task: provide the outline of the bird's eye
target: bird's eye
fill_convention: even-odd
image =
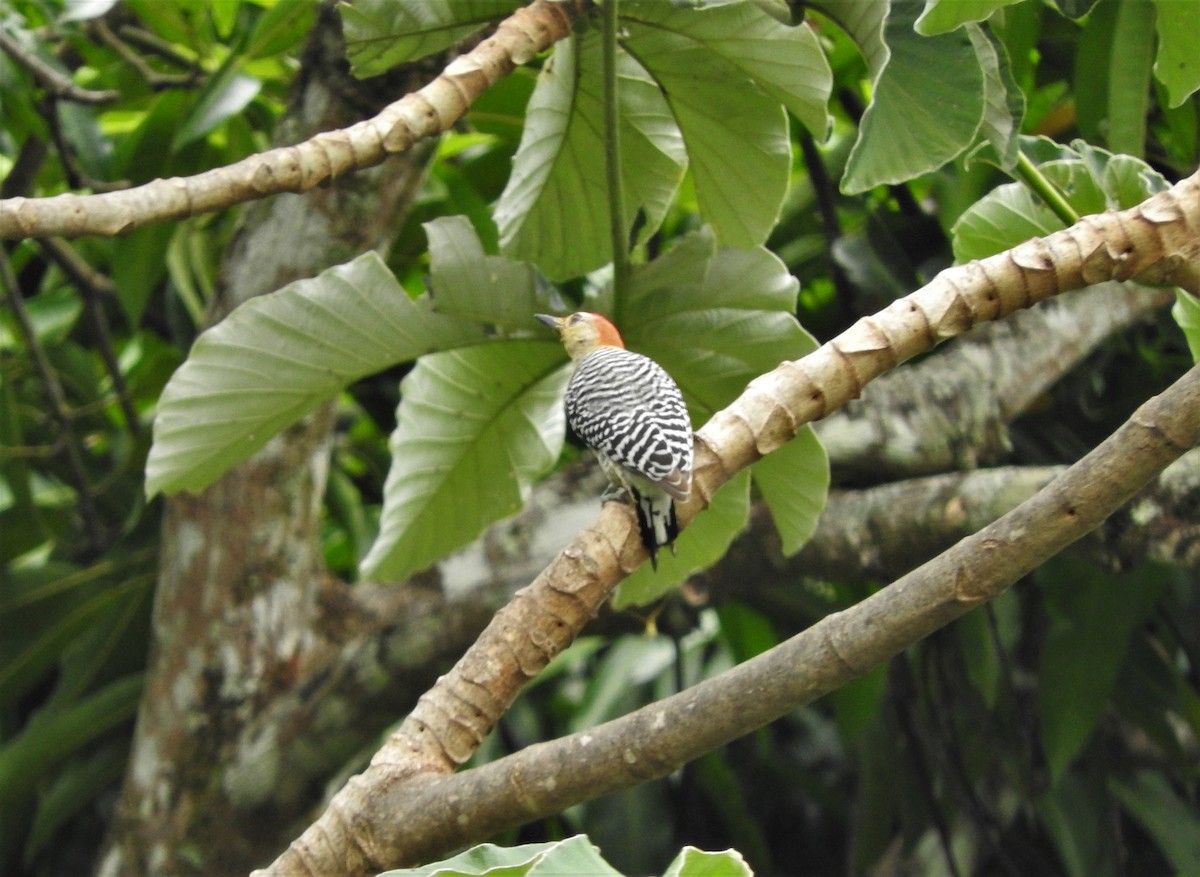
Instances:
[[[570,324],[576,324],[580,323],[584,319],[582,314],[578,313],[574,313],[569,319]]]

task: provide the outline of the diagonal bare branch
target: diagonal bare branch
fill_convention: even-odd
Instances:
[[[384,108],[378,115],[347,128],[320,133],[303,142],[257,154],[236,163],[186,178],[161,179],[127,190],[91,195],[64,194],[45,198],[13,198],[0,201],[0,239],[17,239],[34,236],[120,235],[151,223],[182,218],[285,192],[302,192],[347,173],[376,165],[387,158],[448,129],[464,114],[474,100],[495,82],[569,33],[574,21],[590,6],[590,0],[536,0],[501,23],[494,35],[451,63],[434,81]]]
[[[486,768],[440,779],[466,760],[530,678],[572,641],[621,579],[646,559],[629,508],[613,503],[501,611],[459,663],[428,692],[376,755],[366,774],[356,777],[266,874],[359,873],[374,865],[415,860],[434,849],[408,831],[425,811],[446,817],[447,801],[455,806],[435,842],[466,843],[497,829],[499,822],[485,821],[479,804],[498,794],[496,784],[516,793],[502,819],[521,821],[569,802],[559,787],[533,788],[533,779],[563,776],[528,770],[530,754],[507,770]],[[905,360],[986,321],[999,319],[1061,292],[1111,280],[1192,285],[1200,264],[1200,177],[1198,173],[1132,209],[1087,217],[1072,227],[989,258],[944,271],[927,286],[858,323],[805,358],[787,363],[752,382],[743,394],[697,433],[696,492],[683,517],[690,518],[738,471],[790,440],[804,424],[825,416],[861,394],[864,385]],[[888,590],[887,613],[871,600],[852,610],[852,619],[803,642],[833,669],[824,682],[805,671],[800,692],[808,700],[857,675],[1011,583],[1040,551],[1052,553],[1092,529],[1150,478],[1197,441],[1197,371],[1150,404],[1119,432],[1121,448],[1132,441],[1139,450],[1129,462],[1111,453],[1072,468],[1103,484],[1056,481],[1020,508],[1043,523],[1019,539],[1016,530],[989,528],[969,541],[978,557],[951,549],[951,593],[929,604],[924,589],[906,584]],[[634,734],[680,741],[668,757],[627,761],[619,785],[581,769],[596,784],[588,794],[599,794],[674,770],[681,750],[689,758],[730,738],[703,731],[690,743],[681,742],[651,707],[627,719]],[[766,701],[771,693],[760,684],[740,689]],[[1011,514],[996,525],[1014,526]]]

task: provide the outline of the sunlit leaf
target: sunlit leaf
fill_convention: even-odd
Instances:
[[[784,106],[803,123],[816,138],[823,140],[828,132],[830,121],[826,106],[832,86],[832,72],[813,30],[805,22],[795,26],[783,25],[759,5],[744,2],[700,8],[686,8],[653,0],[627,0],[621,7],[622,24],[638,22],[679,33],[731,64]]]
[[[629,33],[620,42],[652,76],[664,93],[684,140],[701,214],[716,230],[721,243],[735,247],[751,247],[763,243],[777,219],[787,186],[790,166],[790,145],[786,115],[778,101],[752,82],[742,70],[701,43],[683,34],[628,22]]]
[[[688,845],[672,862],[664,873],[662,877],[752,877],[753,872],[740,854],[736,850],[717,851],[703,851]]]
[[[915,28],[918,33],[928,36],[951,31],[968,23],[981,22],[987,20],[996,10],[1020,1],[1021,0],[926,0],[925,8],[916,22]]]

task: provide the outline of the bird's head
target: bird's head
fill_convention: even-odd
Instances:
[[[589,312],[578,312],[565,317],[557,317],[545,314],[537,314],[535,318],[557,331],[564,346],[573,360],[579,360],[597,348],[603,346],[624,348],[624,343],[616,327],[604,316]]]

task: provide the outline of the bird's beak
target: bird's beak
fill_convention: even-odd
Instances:
[[[557,331],[559,330],[561,323],[561,318],[546,314],[535,314],[535,318],[547,326]]]

